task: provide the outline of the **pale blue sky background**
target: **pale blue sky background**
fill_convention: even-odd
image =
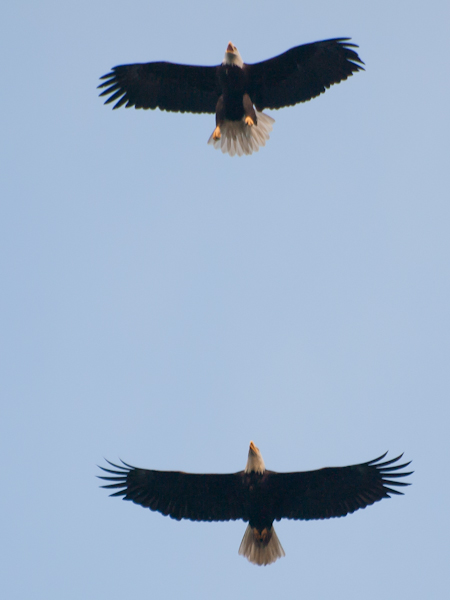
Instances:
[[[45,1],[34,3],[16,1],[3,7],[0,39],[2,60],[0,261],[1,265],[1,478],[2,598],[41,600],[150,598],[221,599],[240,598],[395,599],[445,598],[449,588],[449,314],[449,105],[450,7],[447,1],[361,1],[244,2]],[[237,554],[245,523],[211,524],[180,523],[114,498],[98,487],[96,464],[120,458],[141,467],[206,472],[231,472],[244,468],[250,439],[260,447],[268,469],[303,470],[368,461],[389,449],[391,458],[403,451],[415,470],[405,494],[342,519],[319,522],[281,522],[276,527],[287,556],[268,568],[256,568]],[[300,43],[351,35],[367,69],[307,104],[269,113],[277,119],[268,145],[254,156],[232,159],[206,145],[215,117],[110,109],[97,96],[98,78],[116,64],[162,60],[217,65],[231,39],[248,63],[266,59]]]

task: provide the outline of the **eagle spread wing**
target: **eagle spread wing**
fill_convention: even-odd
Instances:
[[[346,79],[355,72],[363,69],[363,63],[356,52],[351,48],[357,48],[355,44],[348,43],[349,38],[337,38],[298,46],[274,58],[258,63],[245,65],[249,84],[248,92],[257,109],[261,111],[266,108],[277,109],[309,100],[319,95],[332,85]]]
[[[113,483],[102,486],[109,489],[120,488],[111,496],[123,496],[125,500],[130,500],[135,503],[178,520],[187,519],[194,521],[223,521],[243,519],[248,520],[246,512],[246,500],[243,496],[242,473],[228,474],[194,474],[172,471],[163,471],[140,469],[124,463],[122,467],[106,461],[116,469],[99,468],[113,476],[104,476],[100,478]]]
[[[411,485],[397,480],[411,474],[411,472],[397,472],[411,463],[396,464],[402,456],[381,463],[386,454],[366,463],[344,467],[325,468],[313,471],[292,473],[274,473],[271,479],[270,493],[274,495],[275,519],[279,520],[283,518],[308,520],[313,519],[324,519],[343,516],[365,507],[393,494],[402,495],[402,493],[391,487]]]
[[[194,66],[177,64],[166,62],[152,62],[150,63],[123,65],[114,67],[111,72],[100,78],[105,82],[97,87],[106,88],[99,96],[110,96],[104,104],[115,102],[114,109],[122,106],[149,109],[159,108],[166,111],[200,113],[215,113],[217,101],[221,93],[217,88],[216,72],[217,67]]]

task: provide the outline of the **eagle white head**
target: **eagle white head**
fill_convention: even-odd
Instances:
[[[246,473],[254,472],[259,473],[264,473],[265,469],[265,464],[259,449],[255,445],[251,440],[250,444],[247,464],[245,468]]]
[[[233,65],[237,66],[241,68],[243,67],[244,63],[238,50],[230,41],[228,44],[225,54],[224,59],[222,64],[227,65]]]

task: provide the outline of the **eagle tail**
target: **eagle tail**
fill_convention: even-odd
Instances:
[[[266,566],[274,562],[279,558],[284,557],[285,553],[278,538],[273,526],[268,529],[266,528],[260,531],[248,525],[241,543],[239,550],[239,554],[247,558],[253,564]]]
[[[241,156],[244,154],[248,155],[258,151],[260,147],[265,146],[266,141],[270,138],[269,134],[273,127],[274,119],[266,114],[256,111],[257,120],[257,124],[250,126],[246,125],[244,119],[237,121],[226,121],[222,123],[220,127],[221,135],[220,139],[214,139],[212,134],[207,143],[213,145],[215,149],[221,149],[223,153],[227,153],[231,156],[237,155]]]

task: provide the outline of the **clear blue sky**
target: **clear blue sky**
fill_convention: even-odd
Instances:
[[[295,598],[339,599],[444,598],[450,588],[448,499],[450,318],[449,75],[449,2],[278,1],[240,2],[59,1],[17,2],[2,8],[2,62],[0,254],[2,494],[2,598],[41,600],[150,598],[165,599]],[[405,494],[341,519],[318,522],[280,522],[276,528],[287,556],[268,568],[256,568],[237,554],[245,523],[211,524],[181,523],[110,497],[95,478],[104,457],[148,468],[227,473],[244,468],[250,439],[260,447],[268,469],[288,471],[359,463],[389,450],[391,458],[403,451],[415,470]],[[258,62],[299,44],[340,36],[352,36],[367,69],[307,104],[270,113],[276,120],[269,144],[252,157],[230,158],[206,145],[215,117],[110,109],[97,96],[98,78],[116,64],[159,60],[212,65],[221,61],[229,39],[236,44],[246,62]]]

